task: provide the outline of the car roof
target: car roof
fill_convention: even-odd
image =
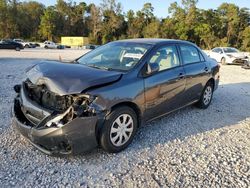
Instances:
[[[216,47],[212,49],[221,48],[223,49],[230,48],[238,49],[234,47]]]
[[[151,38],[137,38],[135,39],[129,39],[114,41],[117,42],[132,42],[137,43],[152,44],[154,45],[164,43],[174,43],[172,42],[177,43],[190,44],[194,45],[195,44],[187,41],[181,40],[171,39],[167,39]]]

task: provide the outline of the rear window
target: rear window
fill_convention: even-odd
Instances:
[[[180,49],[184,65],[185,64],[189,64],[198,62],[202,61],[200,59],[200,52],[194,47],[190,45],[180,45]]]

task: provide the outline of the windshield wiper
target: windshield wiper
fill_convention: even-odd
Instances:
[[[101,70],[114,71],[125,72],[119,69],[115,69],[110,67],[98,66],[94,64],[90,64],[92,65],[85,63],[80,63],[83,65],[93,68],[100,69]]]
[[[93,65],[84,64],[84,65],[94,68],[104,70],[112,70],[112,68],[105,67],[101,67],[93,64]]]
[[[78,64],[80,63],[76,60],[74,60],[70,63],[77,64]]]

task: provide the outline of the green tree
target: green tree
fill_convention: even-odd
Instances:
[[[20,34],[19,37],[23,37],[22,38],[35,40],[39,39],[38,31],[41,20],[40,18],[43,13],[45,8],[44,5],[33,1],[29,1],[31,2],[25,2],[18,4],[17,8],[18,12],[17,22],[18,28]]]
[[[160,38],[160,27],[161,25],[159,20],[153,20],[155,21],[151,21],[151,23],[150,23],[144,27],[143,34],[144,37],[147,38]]]
[[[102,20],[101,19],[101,12],[100,8],[93,4],[90,4],[89,7],[89,11],[90,15],[88,21],[88,26],[90,31],[89,36],[90,39],[90,43],[99,44],[103,43],[102,42],[101,27]]]
[[[156,18],[154,16],[153,10],[154,12],[154,8],[153,8],[151,3],[145,3],[143,6],[142,10],[140,11],[143,13],[146,24],[147,27],[148,25],[152,20],[152,19]]]
[[[162,23],[160,29],[161,34],[160,34],[162,38],[176,39],[178,38],[176,34],[175,25],[175,23],[173,19],[169,17],[164,19],[163,18]]]
[[[248,27],[250,26],[246,27],[242,33],[242,42],[243,40],[242,50],[246,50],[246,51],[250,52],[250,27]]]
[[[55,7],[51,6],[44,11],[43,17],[42,15],[41,20],[41,21],[39,29],[39,32],[42,38],[50,40],[52,40],[55,35],[56,30],[56,26],[57,14],[55,10]]]
[[[237,5],[227,3],[223,3],[218,9],[221,19],[223,23],[223,28],[226,32],[226,40],[227,45],[232,46],[236,46],[237,37],[239,33],[240,20],[239,13],[239,7],[235,6]],[[224,43],[225,41],[225,40],[223,41]]]
[[[115,0],[103,0],[101,7],[103,19],[102,27],[101,32],[102,30],[102,42],[105,43],[109,42],[113,40],[119,39],[120,36],[124,33],[124,29],[125,21],[123,16],[121,13],[121,4],[116,2]]]
[[[1,0],[0,3],[0,38],[4,38],[8,37],[7,33],[7,29],[6,24],[8,13],[7,0]]]

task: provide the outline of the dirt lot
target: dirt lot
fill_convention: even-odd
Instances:
[[[29,59],[45,59],[56,60],[69,61],[75,59],[79,57],[85,53],[89,51],[90,50],[78,49],[62,49],[64,50],[56,49],[47,49],[39,48],[36,48],[32,49],[25,49],[20,51],[10,50],[0,50],[0,58],[10,58]]]
[[[78,156],[61,158],[51,157],[43,154],[31,146],[27,141],[14,131],[11,125],[10,110],[15,93],[12,88],[16,83],[20,83],[25,76],[25,69],[32,64],[45,59],[58,59],[59,55],[65,60],[70,60],[81,55],[84,51],[76,50],[25,50],[20,52],[10,51],[0,51],[0,169],[0,187],[18,187],[22,186],[31,187],[91,187],[95,186],[116,187],[189,187],[246,187],[250,187],[250,70],[245,70],[238,66],[221,66],[221,80],[219,88],[215,93],[211,106],[206,110],[201,110],[191,106],[176,112],[143,126],[138,132],[135,139],[129,148],[118,154],[108,154],[99,149],[97,149],[90,153]]]

